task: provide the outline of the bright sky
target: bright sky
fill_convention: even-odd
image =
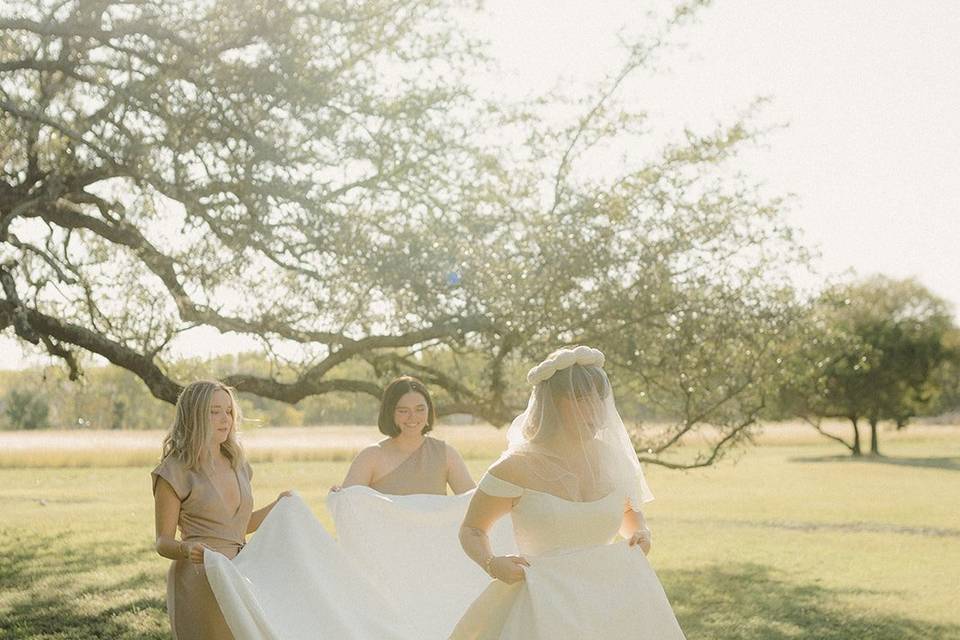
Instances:
[[[896,277],[914,276],[960,310],[960,38],[960,3],[941,0],[764,0],[720,0],[700,14],[698,23],[676,34],[685,47],[666,56],[668,72],[631,87],[630,99],[674,126],[688,123],[705,127],[737,113],[757,95],[772,97],[764,120],[790,125],[769,136],[767,149],[748,158],[743,168],[779,192],[797,195],[788,219],[803,231],[807,242],[822,251],[821,270],[832,274],[851,269],[862,275],[879,272]],[[508,90],[520,87],[549,88],[559,75],[581,81],[598,78],[621,63],[622,56],[614,43],[623,25],[644,25],[643,12],[651,3],[625,0],[585,3],[578,0],[486,0],[493,17],[477,27],[491,42],[506,71],[499,80]]]
[[[699,22],[677,34],[686,47],[667,55],[668,72],[630,87],[629,98],[671,127],[685,123],[703,127],[736,113],[758,94],[773,98],[764,120],[790,124],[769,137],[768,148],[745,159],[744,169],[779,192],[797,194],[788,219],[803,231],[807,243],[821,249],[821,269],[830,274],[852,269],[861,274],[880,272],[896,277],[913,276],[960,309],[960,82],[960,3],[946,0],[765,0],[722,0],[701,13]],[[640,0],[486,0],[489,17],[470,21],[477,34],[488,40],[503,69],[497,76],[498,89],[510,94],[549,89],[562,78],[578,82],[597,80],[622,62],[615,36],[625,27],[645,25]],[[25,359],[10,339],[0,338],[0,368],[22,366]],[[212,332],[199,332],[179,345],[183,353],[208,354]],[[227,349],[250,347],[250,343],[221,336],[215,342]]]

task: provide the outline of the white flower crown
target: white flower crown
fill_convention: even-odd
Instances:
[[[578,346],[573,348],[565,348],[557,351],[549,358],[532,368],[527,375],[528,383],[535,385],[548,379],[558,371],[576,364],[583,366],[598,366],[602,367],[605,361],[605,355],[597,349],[585,346]]]

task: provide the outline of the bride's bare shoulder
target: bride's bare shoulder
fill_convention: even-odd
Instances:
[[[515,484],[520,484],[526,476],[527,471],[525,463],[521,456],[509,455],[503,457],[488,468],[488,473],[501,480]]]

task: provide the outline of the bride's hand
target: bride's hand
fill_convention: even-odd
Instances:
[[[524,567],[530,567],[529,563],[525,558],[515,555],[509,555],[505,556],[496,556],[488,562],[488,572],[493,578],[498,579],[508,584],[513,584],[524,579]]]
[[[291,490],[287,490],[280,493],[277,498],[277,501],[285,497],[292,497],[293,495],[293,491]]]
[[[332,485],[329,490],[330,493],[333,493],[341,491],[342,487],[341,485]]]
[[[632,547],[638,545],[645,555],[649,554],[652,542],[652,534],[650,530],[645,528],[637,531],[632,534],[628,541],[628,545]]]

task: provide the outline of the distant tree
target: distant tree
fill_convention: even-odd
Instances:
[[[931,393],[933,397],[931,403],[925,407],[923,413],[917,415],[940,415],[944,414],[955,417],[960,416],[960,328],[954,327],[945,337],[944,342],[950,358],[940,367],[936,371],[931,381]],[[898,428],[903,428],[907,424],[898,424]]]
[[[125,428],[125,424],[126,404],[121,400],[115,400],[113,403],[113,407],[111,425],[112,429],[116,430]]]
[[[843,443],[856,456],[862,454],[858,422],[865,419],[870,426],[870,453],[880,455],[878,425],[881,420],[893,420],[901,429],[913,417],[928,407],[936,396],[936,376],[943,366],[956,357],[946,339],[952,330],[952,318],[948,304],[912,279],[895,280],[880,275],[859,282],[831,287],[820,296],[812,310],[805,343],[797,349],[793,362],[799,374],[785,392],[799,414],[808,418],[821,433]],[[851,444],[820,429],[819,418],[840,417],[848,419],[854,428]]]
[[[48,417],[49,407],[41,394],[26,390],[14,389],[8,392],[4,400],[5,407],[4,412],[9,426],[14,429],[43,429],[49,427]]]

